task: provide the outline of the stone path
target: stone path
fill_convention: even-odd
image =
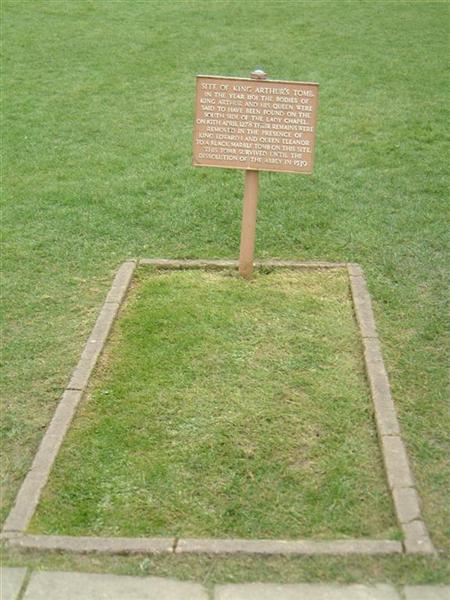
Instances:
[[[15,600],[19,593],[26,575],[26,568],[2,568],[1,572],[0,589],[0,596],[1,600]]]
[[[141,577],[50,571],[35,571],[28,575],[25,568],[5,568],[1,572],[0,600],[171,600],[450,600],[450,586],[407,586],[399,590],[388,584],[366,585],[359,584],[347,585],[325,584],[264,584],[258,583],[218,585],[209,590],[200,584],[156,577]]]

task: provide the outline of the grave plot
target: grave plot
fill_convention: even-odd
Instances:
[[[62,536],[221,538],[295,540],[303,538],[331,540],[352,538],[395,539],[399,536],[377,439],[372,402],[365,374],[361,338],[354,316],[347,269],[258,270],[250,283],[239,278],[233,270],[210,271],[204,270],[163,271],[139,266],[101,358],[58,455],[27,533]]]

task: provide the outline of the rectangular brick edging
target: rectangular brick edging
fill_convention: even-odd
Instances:
[[[118,271],[92,331],[88,339],[66,389],[63,393],[49,426],[41,442],[30,469],[24,480],[16,498],[15,502],[3,526],[3,532],[14,531],[25,532],[32,518],[38,503],[41,493],[48,479],[54,461],[77,408],[98,358],[106,342],[107,337],[130,284],[136,265],[136,261],[127,261],[121,265]]]
[[[422,518],[419,498],[410,468],[406,450],[401,436],[400,429],[390,389],[388,376],[381,353],[380,343],[377,335],[371,302],[362,271],[359,265],[349,263],[348,268],[350,284],[357,321],[359,325],[363,341],[365,363],[375,414],[375,418],[388,484],[391,491],[398,522],[404,534],[404,545],[406,553],[434,553],[435,551]]]
[[[335,540],[264,540],[230,539],[124,538],[31,535],[26,533],[60,447],[87,386],[92,372],[105,345],[110,331],[131,282],[137,263],[131,259],[120,266],[97,320],[35,456],[31,467],[20,488],[13,506],[4,524],[1,536],[12,546],[30,549],[70,551],[79,553],[98,552],[117,554],[149,554],[165,552],[180,553],[289,555],[346,554],[367,554],[415,553],[434,554],[434,549],[421,514],[420,501],[411,472],[405,447],[403,443],[377,333],[370,298],[361,268],[355,263],[284,261],[255,261],[256,268],[325,269],[347,268],[355,313],[362,337],[366,370],[374,407],[376,425],[389,487],[391,491],[397,519],[404,535],[404,541],[359,539]],[[141,259],[138,264],[164,269],[238,269],[238,260],[199,260]]]

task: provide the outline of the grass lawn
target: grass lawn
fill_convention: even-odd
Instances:
[[[64,446],[31,530],[53,534],[92,535],[275,538],[326,537],[386,537],[397,533],[376,438],[362,360],[361,343],[353,316],[346,271],[330,272],[275,272],[257,275],[250,284],[233,273],[175,272],[149,273],[146,268],[134,287],[84,405]]]
[[[117,265],[129,257],[238,257],[243,176],[239,171],[190,167],[195,74],[246,76],[258,64],[273,78],[320,82],[321,87],[314,176],[262,173],[256,251],[258,258],[326,259],[361,263],[367,278],[398,414],[433,542],[442,553],[450,551],[448,485],[448,345],[449,218],[447,161],[448,89],[445,66],[448,44],[448,3],[440,2],[197,1],[193,2],[74,0],[3,1],[2,6],[3,70],[3,175],[2,448],[2,518],[6,516],[89,332]],[[307,575],[298,562],[287,560],[278,573],[272,562],[259,561],[253,572],[275,580],[287,571],[300,578],[373,580],[446,580],[445,558],[432,561],[373,558],[362,561],[323,559]],[[217,560],[222,578],[245,577],[238,564]],[[129,562],[103,560],[104,569],[140,569]],[[9,562],[52,560],[39,555],[28,558],[10,552]],[[186,562],[185,576],[197,573],[201,558]],[[164,569],[181,573],[167,557]],[[156,559],[145,567],[156,573]]]

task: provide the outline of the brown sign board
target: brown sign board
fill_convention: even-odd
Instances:
[[[313,167],[318,99],[318,84],[314,83],[207,76],[198,76],[196,84],[196,104],[194,134],[193,165],[268,171],[312,173]]]

